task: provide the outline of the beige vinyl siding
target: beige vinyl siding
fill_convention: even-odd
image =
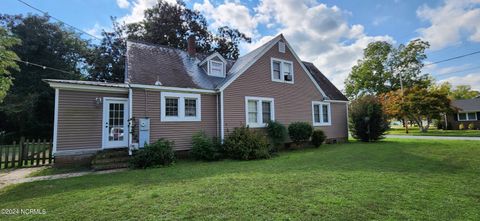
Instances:
[[[312,123],[312,101],[322,101],[323,97],[315,85],[287,47],[285,53],[278,52],[278,44],[276,44],[224,90],[224,104],[225,134],[237,127],[244,125],[246,121],[245,110],[245,96],[274,98],[275,110],[275,120],[287,125],[296,121],[302,121]],[[331,103],[332,121],[332,125],[319,127],[326,132],[328,138],[342,138],[347,137],[346,110],[344,103],[337,104]],[[293,62],[294,78],[294,84],[275,82],[271,81],[271,57]]]
[[[127,94],[96,92],[75,91],[59,89],[58,112],[57,145],[57,151],[71,150],[100,149],[102,148],[102,133],[103,105],[101,104],[96,104],[95,99],[98,97],[115,97],[128,98]]]
[[[211,95],[201,94],[201,121],[193,122],[161,122],[160,119],[160,91],[152,91],[135,89],[133,92],[133,105],[132,114],[138,122],[138,118],[149,117],[150,119],[150,142],[154,142],[160,138],[164,138],[175,142],[175,150],[186,150],[191,148],[191,137],[197,132],[203,130],[210,136],[218,136],[217,131],[217,124],[216,95]],[[145,103],[145,97],[146,101],[146,106]]]

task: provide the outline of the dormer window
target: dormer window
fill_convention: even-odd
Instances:
[[[293,63],[294,62],[273,58],[271,60],[271,77],[272,81],[293,84],[294,80]]]
[[[214,53],[205,58],[205,59],[198,64],[209,76],[219,77],[223,77],[222,78],[226,76],[226,66],[227,62],[222,56],[222,55],[217,52],[214,52]]]
[[[219,77],[223,77],[225,76],[224,71],[224,63],[219,61],[210,60],[209,63],[209,75]]]

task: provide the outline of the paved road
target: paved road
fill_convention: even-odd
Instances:
[[[387,138],[396,138],[415,139],[426,139],[445,140],[473,140],[480,141],[480,137],[461,137],[443,136],[421,136],[403,135],[386,135]]]

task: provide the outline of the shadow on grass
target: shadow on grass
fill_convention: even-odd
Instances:
[[[132,188],[153,185],[165,185],[178,182],[182,183],[204,178],[219,176],[225,176],[246,175],[256,173],[261,173],[270,175],[300,172],[353,172],[357,171],[374,172],[396,172],[415,175],[422,174],[438,174],[457,173],[462,171],[464,166],[434,158],[429,152],[441,147],[450,148],[449,144],[439,143],[431,141],[411,141],[384,141],[376,143],[360,143],[356,142],[344,144],[328,145],[323,146],[318,149],[310,149],[279,153],[278,157],[268,160],[246,161],[235,161],[227,160],[216,162],[181,161],[171,167],[129,171],[102,175],[89,175],[80,177],[57,180],[28,183],[8,187],[0,193],[0,198],[4,199],[3,202],[11,202],[38,197],[48,196],[78,190],[91,190],[102,188],[126,185]],[[420,154],[413,151],[419,148],[426,149],[427,153]]]

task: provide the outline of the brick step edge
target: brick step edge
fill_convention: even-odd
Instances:
[[[93,159],[92,161],[92,165],[108,164],[111,163],[121,163],[128,162],[130,159],[130,157],[118,157],[116,158],[111,158]]]
[[[122,168],[126,168],[130,165],[127,163],[117,163],[113,164],[92,165],[92,169],[96,171],[103,170],[117,169]]]

